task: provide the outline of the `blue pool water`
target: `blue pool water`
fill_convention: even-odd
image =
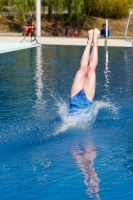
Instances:
[[[133,200],[133,108],[132,104],[133,100],[133,50],[130,48],[118,48],[108,47],[108,53],[106,53],[104,47],[99,47],[99,63],[97,67],[97,83],[95,99],[93,105],[89,114],[78,117],[68,117],[68,106],[70,90],[73,78],[79,66],[80,60],[84,47],[72,46],[45,46],[0,55],[0,199],[5,200],[9,199],[12,200],[34,199],[41,200],[89,200],[110,200],[114,199],[121,200]]]

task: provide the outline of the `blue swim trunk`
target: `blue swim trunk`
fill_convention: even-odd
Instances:
[[[89,101],[88,97],[87,97],[85,92],[83,91],[85,90],[82,90],[77,93],[77,94],[70,98],[70,101],[69,114],[72,115],[79,111],[83,111],[83,109],[89,110],[88,111],[88,113],[92,104],[93,103]]]

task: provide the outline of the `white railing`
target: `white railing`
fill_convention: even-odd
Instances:
[[[132,47],[133,45],[133,40],[127,40],[126,36],[127,34],[128,29],[131,16],[133,12],[132,10],[129,14],[129,15],[126,27],[124,37],[125,41],[130,42],[132,42]]]

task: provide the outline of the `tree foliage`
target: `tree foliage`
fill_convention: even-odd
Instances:
[[[0,0],[0,9],[4,8],[3,7],[3,6],[7,6],[8,4],[8,0]]]
[[[52,12],[55,11],[58,13],[62,14],[64,10],[67,10],[68,14],[68,20],[71,21],[71,20],[74,14],[75,16],[76,14],[77,18],[82,14],[84,14],[88,15],[89,14],[102,17],[119,18],[123,17],[127,15],[129,11],[129,9],[133,4],[132,0],[91,0],[50,0],[42,0],[42,2],[46,2],[45,3],[49,8],[49,13],[48,15],[50,20],[52,17]]]
[[[73,15],[76,15],[77,17],[77,19],[79,15],[83,12],[84,0],[79,0],[81,1],[77,0],[66,0],[66,7],[68,11],[68,20],[71,21]]]
[[[48,7],[48,20],[50,21],[52,17],[53,11],[55,13],[62,14],[62,13],[65,8],[65,3],[64,5],[65,1],[66,0],[42,0],[42,5],[44,5]]]
[[[35,5],[36,1],[34,0],[8,0],[8,4],[11,6],[14,13],[14,18],[15,22],[19,17],[23,23],[24,21],[25,23],[26,17],[26,15],[29,10],[30,9],[35,10]]]
[[[127,15],[131,6],[133,6],[133,1],[131,0],[41,0],[43,6],[47,7],[48,9],[48,18],[50,21],[54,15],[54,18],[56,14],[60,15],[61,16],[65,11],[67,14],[67,19],[70,23],[71,21],[73,16],[77,16],[77,19],[85,14],[86,14],[87,18],[89,14],[102,17],[119,18],[123,17]],[[26,19],[26,15],[29,10],[31,10],[35,11],[36,1],[37,0],[0,0],[0,8],[2,8],[2,6],[11,6],[12,10],[14,14],[14,20],[20,19],[23,23]]]
[[[52,13],[53,11],[61,15],[64,12],[62,11],[67,11],[68,15],[68,20],[71,21],[73,15],[77,15],[77,16],[81,14],[83,11],[84,1],[86,0],[79,0],[81,1],[77,0],[42,0],[43,3],[48,6],[48,18],[50,21],[52,17]]]
[[[115,18],[119,18],[124,17],[128,14],[130,6],[131,6],[131,0],[120,0],[122,1],[118,0],[93,0],[93,3],[91,9],[91,14],[95,15],[96,16],[106,17]]]

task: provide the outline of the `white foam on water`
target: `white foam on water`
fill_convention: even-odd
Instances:
[[[100,120],[102,115],[102,120],[106,119],[117,120],[119,117],[119,112],[118,114],[119,108],[114,104],[113,104],[107,100],[95,101],[94,101],[92,105],[89,113],[86,113],[86,110],[81,111],[76,115],[70,116],[69,113],[69,101],[67,100],[64,101],[61,97],[56,95],[56,97],[51,91],[51,95],[54,100],[54,106],[56,109],[56,115],[55,119],[51,120],[50,124],[46,122],[45,125],[36,121],[36,117],[33,121],[26,122],[26,124],[13,125],[3,128],[0,137],[0,141],[5,147],[9,147],[11,142],[11,145],[19,147],[19,146],[36,143],[57,135],[64,133],[68,130],[72,130],[73,129],[78,130],[82,129],[87,129],[93,125],[97,118],[97,116]],[[44,111],[43,113],[39,111],[40,115],[40,119],[44,119]],[[98,114],[100,110],[104,111],[104,113],[99,117]],[[37,114],[36,112],[37,116],[38,118],[38,112]],[[33,122],[35,122],[34,124],[33,126]]]
[[[118,107],[114,106],[116,105],[109,102],[107,102],[100,100],[102,101],[94,101],[92,105],[89,114],[88,112],[87,114],[85,109],[81,111],[76,115],[71,116],[69,115],[68,106],[69,106],[68,103],[64,101],[60,98],[60,101],[55,101],[55,105],[57,106],[58,110],[58,115],[60,116],[61,120],[60,124],[57,125],[59,126],[56,126],[53,134],[54,136],[59,134],[60,133],[64,132],[70,128],[71,127],[76,128],[80,129],[79,128],[83,129],[87,128],[87,127],[92,125],[95,121],[97,117],[99,110],[104,109],[106,112],[107,110],[107,117],[111,117],[111,119],[118,119]]]

